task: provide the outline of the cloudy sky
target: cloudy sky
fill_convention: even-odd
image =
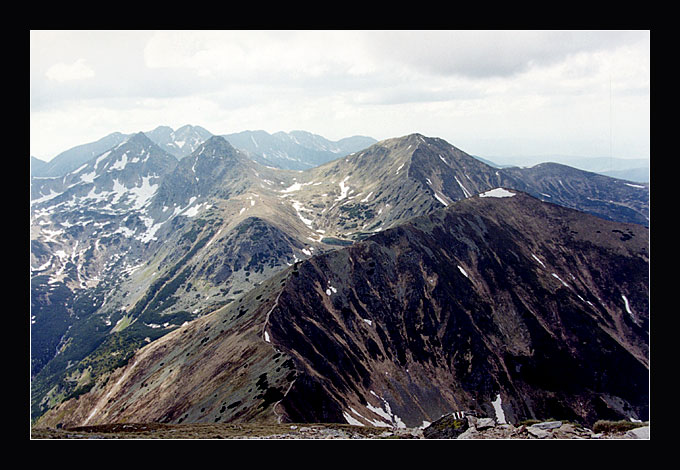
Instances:
[[[650,31],[420,31],[306,30],[302,31],[30,31],[30,154],[46,161],[76,145],[91,142],[114,132],[132,133],[166,125],[176,128],[186,124],[199,125],[218,135],[248,130],[283,131],[306,130],[334,140],[353,135],[367,135],[380,140],[416,132],[443,139],[467,152],[481,157],[527,155],[611,156],[622,158],[650,158]]]

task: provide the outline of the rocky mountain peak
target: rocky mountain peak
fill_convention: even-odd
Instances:
[[[159,146],[180,160],[189,155],[202,143],[209,138],[212,134],[204,128],[187,124],[175,130],[168,126],[159,126],[151,131],[147,132],[147,136]]]
[[[157,170],[157,165],[162,165],[163,173],[174,167],[176,162],[173,157],[159,147],[143,132],[138,132],[120,144],[90,161],[98,175],[104,172],[109,173],[114,172],[119,173],[123,172],[132,174],[134,178],[150,173],[161,174],[161,170]]]
[[[374,145],[388,149],[392,158],[406,160],[411,164],[422,165],[430,160],[434,163],[438,164],[442,163],[453,168],[458,168],[462,166],[476,165],[477,167],[486,169],[491,167],[478,160],[452,145],[443,139],[435,137],[428,137],[418,133],[414,133],[399,137],[384,140]]]
[[[250,167],[253,163],[244,153],[233,147],[223,136],[212,136],[203,142],[188,156],[180,161],[180,167],[189,170],[196,175],[197,178],[203,177],[213,179],[222,174],[223,170],[237,166]]]
[[[155,145],[151,139],[143,132],[140,131],[130,136],[126,143],[132,145],[139,145],[144,146]]]
[[[231,152],[235,150],[233,146],[222,136],[210,136],[204,143],[200,145],[196,151],[198,155],[208,154],[213,155]]]
[[[177,136],[182,136],[191,133],[203,134],[210,135],[211,133],[201,126],[187,124],[180,127],[173,132]]]

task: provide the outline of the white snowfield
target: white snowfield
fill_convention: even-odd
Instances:
[[[507,424],[505,417],[504,411],[502,408],[502,402],[500,393],[497,394],[496,400],[492,402],[496,416],[496,419],[497,423],[502,424]]]
[[[515,193],[509,191],[503,188],[496,188],[491,190],[490,190],[480,194],[479,197],[497,197],[495,198],[511,197],[515,195]]]

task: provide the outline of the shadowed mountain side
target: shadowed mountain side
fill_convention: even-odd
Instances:
[[[456,203],[451,208],[376,235],[345,250],[312,258],[300,266],[299,276],[292,277],[271,316],[268,328],[274,343],[293,356],[303,373],[281,404],[293,421],[354,419],[365,424],[378,420],[415,427],[453,410],[470,410],[494,417],[493,401],[500,405],[509,421],[556,416],[587,422],[605,417],[648,417],[648,375],[647,230],[639,226],[614,224],[518,194],[510,198],[474,198]],[[306,401],[321,404],[316,407],[305,406]]]

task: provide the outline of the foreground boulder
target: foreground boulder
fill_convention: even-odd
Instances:
[[[457,415],[451,414],[447,414],[427,427],[423,431],[423,437],[429,439],[456,439],[467,430],[470,426],[467,418],[463,417],[457,417]]]

